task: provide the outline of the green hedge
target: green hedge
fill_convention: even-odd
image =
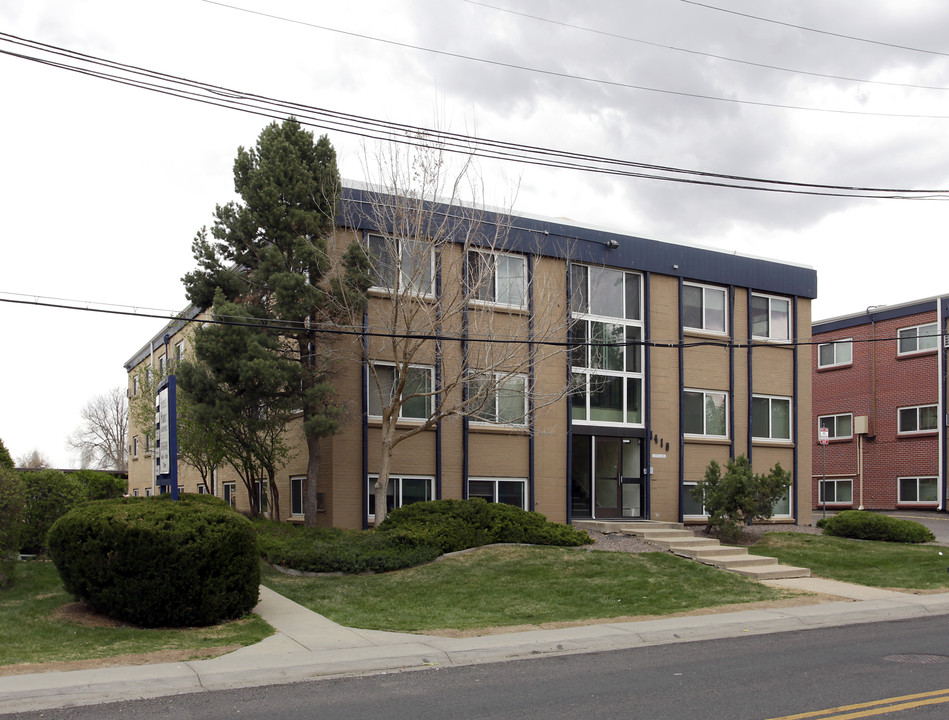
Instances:
[[[49,533],[49,550],[67,591],[101,613],[145,627],[206,625],[244,615],[257,604],[260,575],[260,563],[257,537],[252,524],[221,501],[197,495],[184,495],[177,503],[165,498],[123,498],[89,502],[69,512],[55,523]]]
[[[23,528],[22,521],[24,509],[24,490],[20,474],[0,463],[0,589],[12,583],[20,547],[20,540]]]
[[[921,543],[934,541],[935,537],[931,531],[923,525],[914,521],[866,511],[848,510],[839,513],[833,517],[822,519],[818,524],[826,535],[857,539],[905,543]]]
[[[261,554],[271,564],[306,572],[331,572],[350,573],[385,572],[414,566],[434,560],[441,554],[436,548],[421,546],[409,546],[395,542],[390,538],[374,530],[364,531],[327,528],[305,528],[284,523],[258,519],[254,523],[258,531]]]
[[[443,500],[415,503],[391,511],[378,529],[400,545],[437,547],[443,553],[496,543],[517,543],[564,546],[578,546],[594,542],[587,533],[562,524],[550,522],[540,513],[526,511],[511,505],[500,503],[489,503],[481,499]]]
[[[45,469],[25,471],[20,474],[25,493],[24,525],[21,540],[21,549],[24,553],[35,554],[44,554],[47,549],[47,535],[54,522],[74,507],[87,500],[86,490],[79,480],[58,470]]]

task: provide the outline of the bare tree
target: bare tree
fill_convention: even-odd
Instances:
[[[451,416],[474,419],[523,432],[539,408],[564,397],[568,391],[565,372],[542,388],[533,371],[556,356],[564,369],[567,332],[565,278],[562,262],[548,259],[512,242],[510,212],[491,212],[485,207],[476,175],[468,159],[453,171],[437,144],[407,149],[392,142],[366,161],[367,176],[381,177],[381,183],[370,186],[358,225],[376,228],[368,236],[368,249],[375,276],[369,305],[352,307],[351,323],[363,326],[362,358],[369,380],[368,415],[381,429],[381,458],[374,490],[375,524],[384,520],[393,452],[397,446]],[[541,312],[534,312],[534,297],[545,303]]]
[[[45,469],[51,467],[51,463],[47,457],[37,449],[33,449],[31,452],[18,457],[16,463],[16,467],[30,469]]]
[[[68,445],[80,452],[81,466],[122,471],[127,471],[126,441],[128,428],[128,405],[125,390],[116,386],[106,393],[96,396],[85,405],[81,411],[82,425],[68,438]]]

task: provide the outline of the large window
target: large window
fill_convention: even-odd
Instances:
[[[222,484],[222,488],[223,498],[226,503],[232,507],[234,507],[236,502],[236,482],[226,482]]]
[[[834,479],[830,480],[822,480],[819,484],[819,495],[818,502],[822,504],[852,504],[853,500],[853,483],[852,479]]]
[[[790,441],[791,437],[791,402],[790,398],[763,396],[754,396],[752,400],[752,437],[756,439]]]
[[[524,256],[482,251],[469,251],[468,256],[468,265],[469,283],[476,299],[518,308],[526,307],[527,302],[527,279],[526,260]]]
[[[572,418],[579,422],[622,424],[642,424],[643,390],[643,339],[641,287],[641,275],[612,269],[575,265],[570,266],[572,323],[570,332],[572,377]]]
[[[713,437],[728,437],[728,431],[727,394],[723,392],[699,390],[685,390],[684,395],[684,433],[689,435]]]
[[[373,264],[374,286],[401,293],[406,292],[424,295],[431,294],[434,260],[431,243],[421,240],[402,238],[388,238],[371,233],[368,237],[368,249]]]
[[[290,481],[291,509],[291,517],[303,517],[305,514],[305,498],[306,476],[291,476]]]
[[[847,339],[818,345],[818,367],[823,368],[844,365],[848,365],[852,363],[852,339]]]
[[[790,299],[784,298],[754,294],[751,299],[752,335],[757,338],[763,338],[773,340],[790,340]]]
[[[937,477],[902,477],[898,479],[898,492],[899,490],[898,502],[903,503],[933,503],[938,502]]]
[[[922,406],[900,408],[898,412],[898,420],[899,424],[898,429],[899,434],[910,434],[931,432],[937,430],[937,405],[926,405]]]
[[[509,504],[526,510],[527,491],[527,483],[525,479],[496,478],[469,478],[468,483],[468,498],[481,498],[489,502]]]
[[[684,284],[683,289],[683,327],[712,332],[725,333],[727,329],[726,316],[726,300],[727,294],[724,288],[690,284]]]
[[[708,514],[703,502],[696,501],[693,497],[691,492],[693,488],[697,486],[696,482],[686,481],[683,486],[683,499],[682,503],[683,507],[683,516],[687,518],[707,518]]]
[[[426,420],[431,414],[431,396],[433,384],[432,368],[424,366],[409,366],[402,393],[403,400],[399,409],[398,417],[402,419],[417,420]],[[396,367],[389,364],[373,363],[376,379],[369,369],[368,396],[368,411],[370,417],[381,417],[385,406],[390,403],[399,385],[400,376]]]
[[[841,414],[839,415],[820,416],[818,419],[818,428],[828,428],[828,437],[831,439],[850,439],[853,435],[853,414]]]
[[[936,322],[928,324],[905,328],[898,330],[898,354],[902,355],[928,351],[938,348],[938,331]]]
[[[523,375],[506,376],[496,373],[487,373],[470,378],[468,384],[469,401],[476,408],[471,416],[473,421],[487,423],[507,425],[525,425],[527,415],[527,378]]]
[[[434,498],[434,479],[430,477],[414,477],[398,475],[390,475],[387,490],[387,512],[402,506],[417,502],[429,501]],[[368,512],[371,521],[375,515],[375,482],[379,476],[369,476],[367,483],[368,501]]]

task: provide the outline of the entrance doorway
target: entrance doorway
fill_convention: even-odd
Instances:
[[[642,449],[642,440],[637,438],[586,436],[575,435],[573,439],[573,455],[572,502],[574,515],[578,517],[607,518],[643,518]]]

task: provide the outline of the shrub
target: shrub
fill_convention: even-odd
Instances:
[[[117,477],[109,473],[93,470],[84,469],[69,473],[84,487],[86,494],[86,499],[91,500],[107,499],[121,497],[128,491],[128,480]]]
[[[577,546],[594,542],[586,533],[565,525],[550,522],[540,513],[526,511],[511,505],[500,503],[489,503],[481,499],[443,500],[415,503],[392,510],[378,529],[401,545],[437,547],[441,552],[450,552],[495,543],[522,543],[544,545]]]
[[[20,473],[25,493],[24,525],[20,543],[22,552],[42,555],[47,549],[47,534],[53,523],[71,509],[86,500],[86,493],[81,483],[76,479],[58,470],[45,469]]]
[[[0,465],[0,589],[12,583],[19,551],[22,531],[22,519],[24,508],[24,490],[20,475],[12,469]]]
[[[917,522],[866,511],[847,510],[823,521],[823,534],[856,539],[906,543],[921,543],[934,541],[935,537],[929,529]]]
[[[350,573],[385,572],[414,566],[434,560],[442,553],[436,548],[424,546],[408,546],[397,542],[376,530],[363,531],[326,528],[304,528],[285,523],[259,519],[254,522],[258,532],[261,555],[271,564],[306,572],[333,572]]]
[[[250,522],[224,505],[191,495],[176,501],[151,498],[124,498],[88,502],[56,521],[49,534],[50,553],[67,591],[99,612],[145,627],[205,625],[242,616],[257,604],[260,571],[256,532]]]

